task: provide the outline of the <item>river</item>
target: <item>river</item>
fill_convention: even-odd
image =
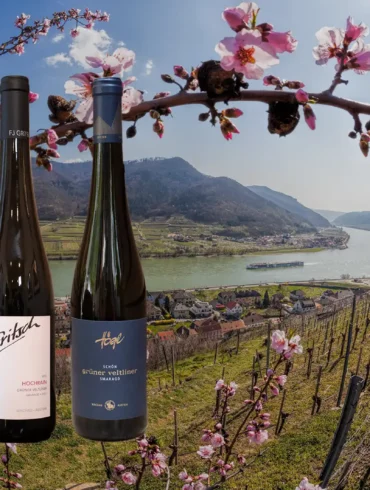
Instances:
[[[226,285],[237,285],[256,284],[270,282],[283,282],[316,279],[330,279],[339,278],[343,274],[349,274],[354,277],[370,276],[370,232],[356,229],[345,229],[351,237],[346,250],[327,250],[315,253],[304,253],[253,255],[231,257],[227,256],[209,257],[184,257],[160,259],[142,259],[148,290],[156,291],[176,289]],[[60,296],[70,294],[72,280],[76,261],[49,261],[53,278],[55,295]],[[246,265],[251,263],[262,262],[293,261],[305,261],[305,267],[262,270],[246,270]]]

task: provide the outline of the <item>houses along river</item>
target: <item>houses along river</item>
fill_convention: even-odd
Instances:
[[[184,257],[160,259],[142,259],[148,290],[157,291],[174,289],[216,286],[256,284],[270,282],[280,282],[316,279],[330,279],[339,278],[343,274],[349,274],[354,277],[370,276],[370,232],[361,230],[345,229],[351,237],[346,250],[327,250],[315,253],[271,254],[261,255],[202,257]],[[70,294],[75,265],[77,261],[49,261],[54,282],[54,291],[56,296],[62,296]],[[283,262],[286,261],[304,261],[305,267],[299,267],[256,270],[246,270],[246,265],[257,262]]]

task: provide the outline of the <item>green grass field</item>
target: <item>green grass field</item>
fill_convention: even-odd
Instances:
[[[286,386],[286,399],[284,411],[290,414],[281,435],[276,438],[273,426],[270,430],[270,439],[263,447],[264,452],[241,475],[224,485],[225,489],[241,490],[247,487],[252,490],[293,490],[305,475],[316,483],[328,451],[340,416],[340,411],[335,409],[343,365],[342,359],[333,367],[333,360],[338,359],[340,348],[340,335],[348,321],[350,310],[339,315],[333,332],[335,340],[330,364],[326,366],[328,342],[323,349],[326,330],[330,333],[331,323],[319,323],[315,330],[312,322],[304,328],[303,343],[305,348],[315,344],[311,379],[306,376],[306,355],[297,356]],[[177,408],[179,425],[179,465],[171,468],[172,478],[170,490],[179,490],[183,486],[176,476],[185,466],[189,473],[198,473],[208,469],[193,452],[202,444],[200,440],[202,428],[213,428],[212,413],[215,401],[214,382],[221,377],[221,372],[225,367],[225,379],[229,382],[233,380],[238,384],[237,396],[232,400],[227,428],[233,434],[241,419],[231,420],[245,398],[249,398],[252,360],[257,348],[263,354],[263,337],[242,341],[239,354],[231,357],[220,349],[217,364],[213,364],[213,352],[192,357],[176,364],[176,387],[171,387],[171,375],[166,371],[150,372],[148,380],[149,386],[149,424],[147,435],[156,435],[164,452],[170,454],[168,447],[173,441],[173,410]],[[70,394],[63,394],[58,402],[58,422],[56,430],[50,440],[44,443],[19,447],[19,454],[12,459],[12,468],[24,474],[23,487],[28,490],[53,490],[63,487],[66,483],[95,481],[103,483],[105,478],[100,444],[84,440],[76,435],[72,427]],[[366,437],[367,426],[364,422],[369,414],[370,391],[363,393],[350,436],[338,466],[339,470],[351,455],[358,441]],[[362,359],[359,365],[359,374],[363,375],[370,355],[370,337],[368,333],[365,343],[361,345],[364,329],[364,318],[365,306],[359,307],[358,324],[361,328],[356,345],[351,354],[348,373],[356,371],[361,348]],[[131,464],[133,459],[127,455],[127,450],[135,448],[135,443],[107,443],[107,452],[116,463]],[[323,366],[322,384],[319,393],[322,399],[321,413],[311,417],[312,397],[314,393],[319,364]],[[248,443],[247,438],[243,436],[236,447],[236,452],[244,454],[251,463],[256,457],[261,449]],[[368,462],[359,460],[352,473],[347,488],[351,490],[357,489],[360,476],[368,466]],[[165,481],[145,477],[142,488],[146,490],[165,490]],[[271,413],[271,420],[275,425],[281,397],[269,400],[264,409]],[[264,370],[266,358],[261,361]],[[235,340],[231,340],[229,345],[235,345]],[[162,388],[159,392],[159,378]],[[348,385],[349,373],[345,381]]]

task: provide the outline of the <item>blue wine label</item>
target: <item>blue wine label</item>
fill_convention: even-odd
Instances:
[[[146,319],[126,321],[93,321],[72,318],[72,398],[73,412],[82,417],[99,420],[120,420],[138,417],[146,415]]]
[[[94,95],[94,134],[93,139],[94,143],[122,143],[122,100],[121,95],[113,94],[106,94],[102,95]]]

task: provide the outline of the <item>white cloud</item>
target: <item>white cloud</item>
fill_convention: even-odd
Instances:
[[[65,38],[65,35],[61,33],[59,34],[58,34],[52,39],[52,43],[58,43]]]
[[[79,35],[74,39],[70,45],[70,50],[69,55],[71,59],[86,69],[91,68],[85,61],[85,56],[98,56],[100,57],[104,55],[112,44],[112,40],[106,32],[105,30],[99,30],[79,29]]]
[[[148,60],[145,66],[146,72],[145,70],[145,74],[148,76],[151,75],[152,71],[154,67],[154,63],[153,60]]]
[[[125,46],[125,43],[122,41],[118,41],[117,44],[120,48],[121,47]]]
[[[59,64],[64,63],[72,66],[72,62],[70,57],[65,53],[57,53],[57,54],[45,58],[45,62],[50,66],[56,67]]]

